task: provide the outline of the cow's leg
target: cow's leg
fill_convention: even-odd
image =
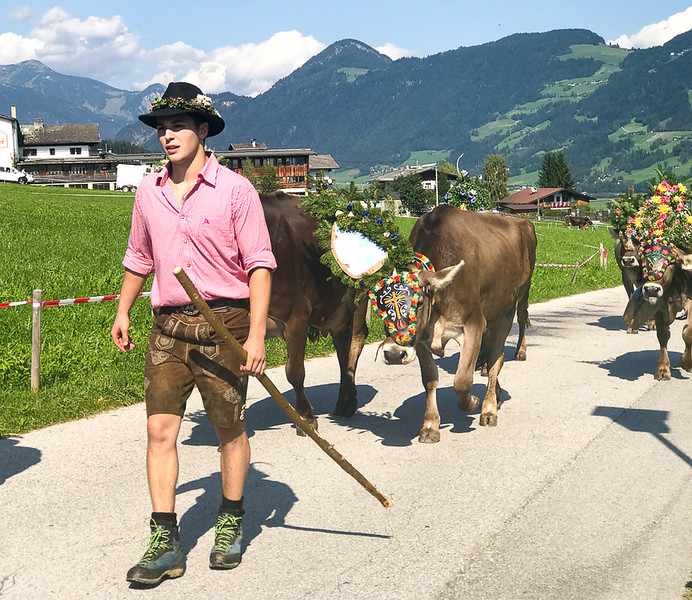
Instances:
[[[493,329],[487,331],[484,336],[483,343],[484,353],[486,351],[489,368],[488,382],[479,420],[480,426],[496,426],[498,409],[501,405],[501,388],[499,382],[499,375],[504,362],[504,346],[507,336],[510,332],[513,319],[514,311],[509,311]]]
[[[285,340],[287,348],[287,359],[285,370],[287,379],[294,389],[296,396],[296,411],[312,425],[317,429],[317,421],[313,414],[312,407],[306,395],[304,387],[305,373],[305,367],[304,363],[308,329],[307,316],[298,315],[292,314],[285,326]],[[306,435],[300,428],[295,428],[299,436]]]
[[[681,360],[681,368],[689,372],[692,371],[692,300],[688,300],[686,304],[685,309],[687,315],[687,319],[682,332],[682,337],[685,344],[685,348]]]
[[[522,361],[526,361],[526,349],[525,330],[529,325],[528,300],[529,296],[530,282],[525,286],[527,287],[520,292],[519,301],[517,307],[517,317],[519,328],[519,334],[516,353],[515,356],[515,360]]]
[[[655,315],[657,337],[660,345],[660,353],[655,374],[655,380],[670,380],[671,376],[670,367],[670,362],[667,350],[667,344],[670,338],[670,328],[663,310],[659,310]]]
[[[473,411],[479,406],[479,398],[470,394],[473,384],[475,367],[480,353],[484,324],[480,322],[467,321],[464,326],[464,332],[457,340],[460,346],[459,355],[459,361],[454,379],[454,388],[459,398],[459,408],[463,411]],[[484,363],[488,364],[488,357],[484,354]]]
[[[355,382],[355,375],[357,364],[368,334],[368,329],[366,321],[367,312],[369,308],[368,300],[366,296],[356,308],[352,317],[352,323],[344,339],[337,339],[332,335],[340,366],[341,374],[338,400],[335,407],[334,414],[338,416],[351,417],[357,410],[357,390]]]
[[[439,442],[440,438],[439,426],[440,424],[440,418],[437,403],[436,392],[439,378],[437,366],[429,349],[422,344],[416,345],[416,350],[420,366],[422,380],[426,395],[426,406],[423,424],[418,438],[419,443],[434,443]]]

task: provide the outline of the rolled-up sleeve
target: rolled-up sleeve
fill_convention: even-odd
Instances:
[[[142,206],[140,197],[138,192],[133,208],[132,217],[132,221],[128,243],[123,262],[124,267],[129,270],[142,275],[148,275],[152,273],[154,269],[154,264],[151,241],[142,210]]]
[[[254,187],[250,185],[240,189],[233,207],[233,220],[238,248],[243,268],[247,274],[257,268],[266,268],[273,271],[277,265],[275,257],[272,251],[271,243],[260,199]]]

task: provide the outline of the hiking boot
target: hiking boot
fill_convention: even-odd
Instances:
[[[225,512],[219,513],[215,529],[215,542],[210,555],[210,561],[209,565],[211,569],[231,569],[237,567],[241,561],[242,527],[242,510],[240,514],[236,515]]]
[[[180,542],[178,526],[158,523],[152,518],[150,522],[151,533],[148,544],[148,548],[140,561],[127,572],[126,580],[132,582],[148,585],[154,585],[160,583],[165,577],[174,578],[184,575],[186,565]]]

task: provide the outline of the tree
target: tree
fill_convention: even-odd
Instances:
[[[483,170],[483,184],[488,194],[491,205],[496,205],[497,201],[505,198],[508,194],[507,186],[509,175],[509,170],[506,165],[505,157],[495,154],[486,155],[486,159]]]
[[[256,176],[254,164],[250,158],[246,158],[242,164],[242,175],[252,182],[254,186],[255,184]]]
[[[271,164],[265,164],[259,168],[258,175],[253,183],[259,193],[264,193],[266,194],[274,192],[280,189],[280,183],[281,179],[277,176],[277,169]]]
[[[421,179],[419,173],[414,173],[410,175],[397,177],[393,183],[393,188],[399,195],[403,206],[411,213],[416,216],[422,215],[432,206],[434,199],[431,194],[422,187]]]
[[[556,152],[549,152],[544,155],[542,165],[539,174],[537,183],[538,187],[551,188],[564,188],[570,190],[575,190],[575,183],[565,157],[561,150]]]

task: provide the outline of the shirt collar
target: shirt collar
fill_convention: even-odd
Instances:
[[[208,159],[197,177],[198,182],[205,182],[212,187],[216,186],[217,177],[220,164],[213,152],[207,152]],[[166,185],[170,176],[168,167],[164,167],[161,171],[161,175],[158,180],[158,185],[162,187]]]

